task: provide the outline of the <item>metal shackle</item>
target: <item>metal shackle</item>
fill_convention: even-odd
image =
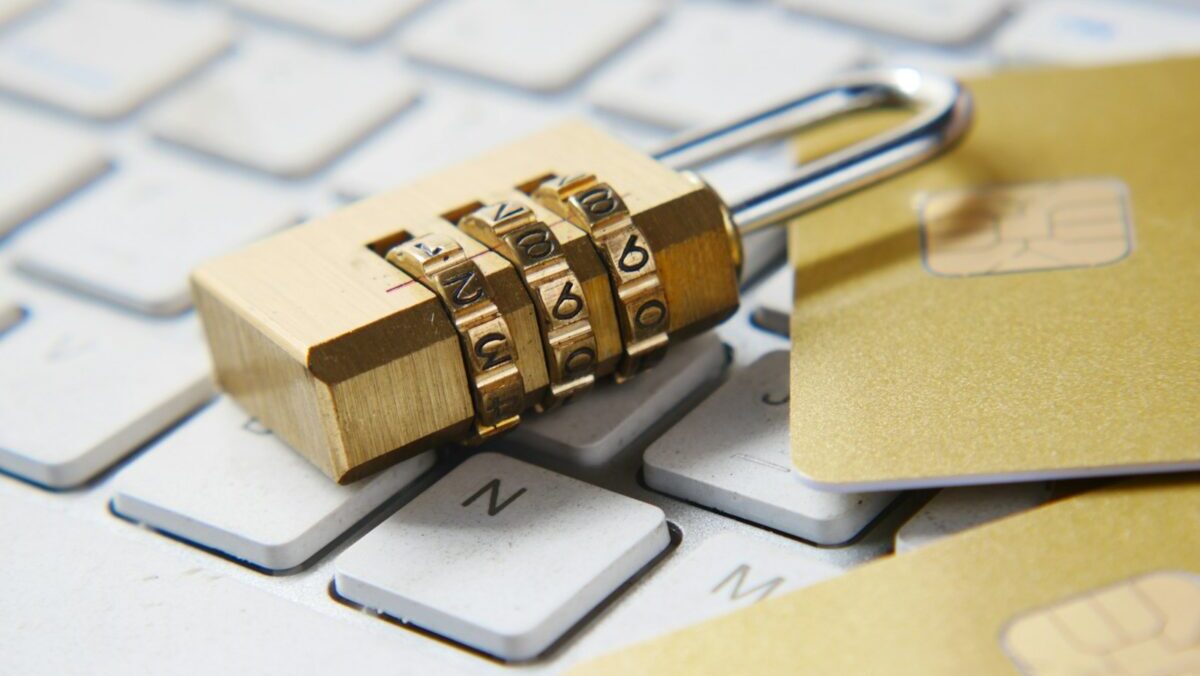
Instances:
[[[676,170],[690,169],[730,155],[748,147],[859,111],[888,108],[910,108],[916,111],[912,118],[885,132],[803,164],[778,181],[727,206],[735,232],[746,233],[781,222],[924,161],[953,144],[970,125],[973,103],[969,92],[954,79],[909,68],[894,68],[855,72],[838,78],[821,88],[761,111],[680,135],[652,155],[660,162]]]

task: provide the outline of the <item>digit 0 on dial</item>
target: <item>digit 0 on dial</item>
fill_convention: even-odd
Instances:
[[[533,300],[541,329],[550,387],[542,403],[543,408],[551,407],[594,383],[597,360],[597,345],[583,286],[570,266],[557,237],[545,223],[538,219],[530,207],[515,201],[501,201],[480,208],[462,218],[458,224],[463,231],[496,250],[512,263],[523,280]]]
[[[618,319],[625,345],[625,354],[616,372],[616,379],[620,382],[657,362],[664,354],[668,341],[669,319],[667,301],[654,256],[643,233],[633,222],[630,212],[619,194],[608,184],[599,182],[592,173],[551,177],[536,188],[533,196],[553,211],[584,230],[590,235],[610,273],[617,302]]]
[[[486,278],[475,263],[466,257],[460,245],[445,235],[431,234],[410,240],[391,249],[386,256],[388,260],[434,291],[441,299],[457,329],[466,359],[475,407],[476,435],[482,439],[516,425],[524,405],[524,382],[516,363],[511,333],[507,323],[493,301]]]

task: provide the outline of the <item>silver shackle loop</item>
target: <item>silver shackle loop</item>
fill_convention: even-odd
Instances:
[[[780,222],[929,159],[953,143],[968,128],[972,113],[971,94],[954,79],[906,68],[897,68],[850,73],[815,91],[760,112],[680,136],[654,155],[657,160],[677,170],[695,167],[746,148],[849,113],[878,108],[906,107],[918,110],[914,116],[896,128],[804,164],[776,183],[729,206],[731,219],[741,234]]]

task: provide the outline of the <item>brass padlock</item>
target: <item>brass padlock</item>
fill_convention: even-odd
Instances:
[[[905,69],[858,73],[767,111],[687,135],[651,158],[580,122],[563,124],[430,177],[354,204],[215,260],[192,273],[193,290],[221,388],[325,473],[343,483],[440,444],[483,439],[516,425],[527,409],[555,407],[609,374],[622,381],[653,365],[671,345],[712,327],[737,310],[742,232],[773,224],[930,157],[960,136],[970,118],[970,97],[955,81]],[[686,170],[750,145],[852,111],[883,106],[916,107],[911,120],[892,131],[816,160],[753,196],[728,206],[713,190]]]

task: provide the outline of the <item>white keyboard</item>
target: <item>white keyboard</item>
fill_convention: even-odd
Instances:
[[[378,673],[559,672],[581,659],[812,584],[894,551],[901,552],[1048,500],[1054,488],[1043,484],[953,489],[937,494],[827,494],[796,482],[788,460],[786,368],[792,285],[779,232],[748,237],[744,306],[718,330],[676,346],[655,370],[622,387],[606,385],[480,449],[431,451],[350,486],[335,486],[215,390],[187,286],[187,271],[198,262],[568,116],[583,116],[638,147],[653,148],[675,131],[785,96],[844,68],[903,63],[965,75],[1029,63],[1086,64],[1200,52],[1200,8],[1193,3],[1103,0],[841,1],[529,0],[0,0],[0,514],[0,673],[327,673],[357,668]],[[791,161],[786,151],[765,149],[703,171],[716,188],[733,198]]]

